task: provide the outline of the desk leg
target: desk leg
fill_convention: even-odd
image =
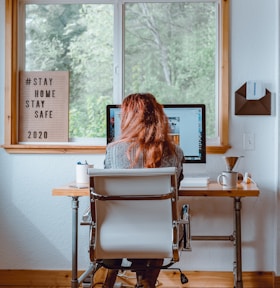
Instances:
[[[235,197],[234,200],[235,221],[235,259],[236,263],[235,280],[235,288],[243,288],[242,271],[242,254],[241,229],[241,201],[240,197]]]
[[[77,246],[78,248],[78,219],[79,197],[74,196],[73,198],[72,196],[72,277],[71,286],[72,288],[76,288],[79,286],[78,283],[77,261],[78,257]]]

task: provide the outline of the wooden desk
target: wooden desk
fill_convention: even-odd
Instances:
[[[240,184],[235,188],[233,188],[227,189],[217,183],[213,182],[210,182],[207,187],[196,187],[180,188],[179,191],[179,196],[199,196],[220,197],[255,197],[259,196],[260,191],[256,184],[250,183],[252,184]]]
[[[198,187],[180,188],[179,192],[179,196],[184,197],[231,197],[234,202],[234,220],[233,234],[229,236],[192,236],[191,240],[227,240],[234,241],[235,252],[234,273],[234,288],[243,288],[242,271],[242,251],[241,228],[241,198],[246,197],[258,197],[260,192],[256,184],[241,184],[237,187],[232,189],[226,189],[217,183],[211,183],[206,187]],[[92,271],[94,267],[91,267],[78,278],[77,273],[78,268],[77,265],[78,254],[77,256],[78,230],[78,217],[79,197],[85,196],[89,196],[89,188],[76,188],[69,186],[65,186],[52,189],[52,196],[68,196],[72,197],[72,275],[71,288],[77,288]]]
[[[222,197],[258,197],[260,192],[258,186],[254,184],[239,184],[237,188],[226,189],[217,183],[209,183],[208,187],[197,187],[179,188],[179,196],[190,196],[194,197],[199,196]],[[52,189],[52,195],[55,196],[75,196],[73,197],[88,196],[89,194],[89,188],[76,188],[70,185],[67,185]]]
[[[59,188],[54,188],[52,191],[52,196],[67,196],[74,197],[89,196],[89,188],[75,188],[74,186],[70,185],[64,185],[66,186],[57,187]]]

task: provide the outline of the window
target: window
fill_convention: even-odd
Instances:
[[[103,153],[105,149],[105,117],[105,105],[120,103],[123,96],[137,91],[144,92],[148,91],[154,94],[162,104],[206,103],[207,119],[207,153],[223,153],[229,148],[228,139],[228,16],[228,0],[190,1],[181,2],[176,0],[159,2],[152,0],[148,2],[122,1],[85,1],[66,1],[6,0],[6,78],[5,141],[4,148],[11,153]],[[18,112],[19,96],[18,79],[19,71],[53,71],[70,70],[69,129],[69,142],[59,144],[37,143],[20,143],[18,139]]]

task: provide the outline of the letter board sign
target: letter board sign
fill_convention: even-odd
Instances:
[[[19,114],[19,142],[68,142],[68,122],[69,115],[68,111],[69,99],[69,71],[49,71],[31,72],[21,71],[20,76]]]

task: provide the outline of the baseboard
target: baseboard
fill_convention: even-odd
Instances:
[[[21,287],[19,288],[27,287],[31,288],[48,287],[56,288],[65,287],[71,287],[71,271],[43,270],[0,270],[0,287]],[[159,278],[159,287],[164,288],[220,288],[233,288],[233,277],[232,272],[202,271],[184,271],[189,280],[188,284],[181,285],[180,280],[180,274],[176,271],[161,271]],[[243,286],[247,288],[280,288],[280,276],[274,276],[274,272],[243,272]],[[122,277],[118,277],[117,283],[118,282],[129,284],[134,284],[134,273],[128,272]],[[102,282],[106,274],[105,269],[100,269],[98,272],[96,281]]]

